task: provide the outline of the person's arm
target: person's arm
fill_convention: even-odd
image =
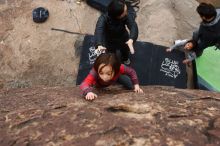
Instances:
[[[197,58],[195,57],[197,57],[195,52],[194,51],[190,51],[189,53],[188,51],[187,58],[190,62],[191,61],[195,59]]]
[[[194,41],[198,42],[199,38],[199,29],[198,29],[194,31],[193,34],[192,38]]]
[[[129,39],[126,43],[128,46],[131,53],[132,54],[134,54],[135,50],[134,52],[133,42],[135,42],[137,40],[138,36],[138,28],[137,24],[132,16],[128,14],[126,22],[126,24],[130,32],[129,37]]]
[[[120,72],[123,74],[125,74],[129,76],[133,84],[133,85],[138,84],[139,84],[138,78],[136,73],[134,69],[130,67],[126,66],[122,64],[120,68]]]
[[[95,34],[96,42],[96,46],[102,46],[104,47],[105,45],[103,39],[105,36],[106,19],[106,18],[105,14],[102,14],[98,19],[97,24],[96,22]]]
[[[186,59],[183,60],[183,64],[187,64],[190,65],[190,62],[195,59],[196,59],[197,56],[195,52],[193,51],[189,51],[187,54]]]
[[[126,24],[130,32],[129,37],[129,39],[132,39],[134,43],[136,41],[138,37],[138,32],[139,34],[137,23],[136,24],[134,17],[133,19],[132,15],[128,14],[126,22]]]
[[[174,45],[170,47],[171,51],[177,49],[181,46],[184,46],[188,40],[183,40],[181,41],[180,41]]]
[[[130,67],[123,65],[121,65],[120,70],[121,73],[124,74],[128,75],[130,78],[134,86],[134,91],[138,93],[143,93],[143,90],[140,88],[138,78],[136,73],[135,70]]]
[[[82,92],[83,96],[86,96],[88,93],[92,92],[93,89],[92,86],[95,82],[96,80],[95,76],[95,72],[93,68],[84,80],[80,85],[80,88]]]

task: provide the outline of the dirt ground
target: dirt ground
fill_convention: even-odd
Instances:
[[[56,0],[52,1],[36,0],[1,0],[0,3],[0,82],[0,88],[6,88],[31,87],[40,85],[53,86],[75,86],[75,83],[78,69],[79,59],[79,53],[78,49],[83,40],[84,35],[75,35],[63,32],[50,30],[52,28],[56,28],[74,32],[93,34],[97,19],[100,14],[97,10],[91,8],[84,2],[77,4],[77,0]],[[180,1],[178,0],[142,0],[140,4],[140,8],[138,12],[136,20],[139,27],[139,36],[137,40],[151,42],[161,45],[169,46],[177,39],[191,38],[193,32],[198,26],[200,19],[195,10],[198,4],[195,0]],[[39,24],[32,22],[32,10],[40,6],[47,8],[50,13],[49,19],[45,23]]]

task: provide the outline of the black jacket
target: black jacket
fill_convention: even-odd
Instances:
[[[193,33],[193,39],[197,41],[198,43],[198,49],[199,51],[203,51],[205,48],[216,45],[218,43],[220,43],[220,9],[217,9],[217,15],[215,19],[212,22],[208,23],[201,23],[199,29]]]
[[[125,42],[129,39],[133,39],[134,43],[137,39],[138,35],[138,27],[135,21],[135,19],[133,15],[129,13],[128,14],[125,18],[121,19],[114,19],[108,16],[107,12],[106,14],[102,14],[99,18],[97,22],[95,31],[96,45],[101,45],[106,46],[106,41],[121,41]],[[125,27],[127,26],[130,32],[129,34]]]

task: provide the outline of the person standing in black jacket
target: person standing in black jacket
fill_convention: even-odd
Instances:
[[[134,15],[133,15],[128,12],[128,8],[124,0],[113,0],[109,6],[108,8],[108,12],[101,15],[98,20],[96,26],[95,32],[96,44],[98,50],[101,51],[106,50],[107,52],[116,53],[116,50],[119,49],[121,53],[121,59],[124,64],[128,65],[130,64],[129,53],[134,54],[134,50],[133,43],[137,40],[138,34],[138,27],[135,21],[135,19]],[[129,30],[129,33],[126,28],[126,26]]]
[[[201,25],[200,23],[199,29],[194,32],[193,33],[193,40],[197,41],[198,45],[197,51],[197,55],[200,56],[205,48],[212,46],[216,46],[218,49],[220,45],[220,9],[215,9],[215,7],[213,5],[205,3],[199,3],[201,4],[197,7],[197,11],[200,16],[202,20]]]

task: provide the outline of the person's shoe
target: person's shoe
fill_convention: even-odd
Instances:
[[[130,65],[131,62],[129,58],[127,60],[123,62],[125,65]]]

